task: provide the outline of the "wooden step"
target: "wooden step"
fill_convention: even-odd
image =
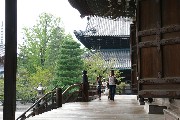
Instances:
[[[180,120],[180,111],[177,109],[172,109],[174,110],[170,109],[165,109],[163,110],[164,112],[164,120]]]
[[[180,120],[180,99],[172,99],[168,109],[166,110],[164,110],[164,116],[165,120]]]

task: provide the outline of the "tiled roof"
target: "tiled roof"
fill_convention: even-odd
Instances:
[[[130,53],[130,49],[99,49],[101,50],[94,51],[84,55],[84,59],[85,58],[89,59],[89,57],[97,52],[101,55],[99,56],[102,56],[105,61],[105,65],[112,64],[112,60],[114,63],[113,69],[117,69],[122,70],[127,69],[131,69],[131,64]]]
[[[5,54],[5,46],[4,45],[0,45],[0,57],[4,56]]]
[[[128,18],[121,18],[123,17],[118,18],[115,20],[110,19],[106,18],[98,17],[88,16],[90,17],[87,17],[88,22],[87,25],[86,30],[82,31],[74,31],[82,35],[89,36],[115,36],[130,35],[130,30],[129,32],[130,25],[132,22],[132,20]]]
[[[130,53],[130,49],[102,49],[100,50],[99,50],[101,55],[102,55],[107,64],[111,61],[108,60],[112,59],[116,61],[115,62],[114,68],[117,69],[121,69],[119,70],[126,69],[131,69],[131,64]]]
[[[2,22],[0,30],[0,57],[4,56],[5,54],[5,45],[3,44],[4,36],[4,29],[3,22]]]
[[[74,31],[74,33],[76,37],[86,48],[91,49],[116,49],[129,48],[130,43],[129,42],[130,32],[129,30],[131,22],[128,18],[122,18],[122,17],[115,20],[110,19],[106,18],[98,17],[92,17],[92,16],[87,18],[88,20],[86,30]]]

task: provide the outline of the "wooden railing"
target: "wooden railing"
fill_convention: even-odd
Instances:
[[[79,97],[81,92],[82,92],[81,88],[82,84],[75,84],[70,86],[62,93],[63,95],[63,99],[62,97],[63,103],[71,102],[74,102],[78,100],[78,96]]]
[[[80,83],[82,84],[75,84],[71,86],[68,87],[63,93],[63,103],[72,102],[76,102],[74,101],[79,102],[85,101],[83,99],[84,95],[82,89],[82,85],[84,84]],[[88,95],[88,101],[90,101],[96,99],[98,97],[97,94],[97,90],[96,85],[91,85],[89,86]],[[75,88],[80,88],[78,89],[73,89]]]
[[[15,120],[24,120],[29,117],[32,116],[34,116],[42,113],[46,111],[60,107],[61,103],[59,103],[61,101],[58,100],[56,99],[60,99],[61,95],[62,95],[62,91],[60,89],[56,89],[56,90],[46,93],[44,96],[39,99],[30,107],[21,115]],[[26,117],[26,115],[31,109],[32,113],[31,111]],[[59,101],[58,103],[57,101],[58,101]],[[60,97],[57,97],[58,96]]]
[[[93,100],[97,98],[98,98],[97,90],[97,86],[95,85],[90,85],[89,88],[88,92],[89,96],[89,101]]]
[[[78,102],[82,101],[83,97],[82,84],[76,84],[69,86],[63,93],[61,88],[56,88],[56,90],[54,90],[45,94],[44,96],[39,99],[30,107],[21,115],[15,120],[24,120],[29,117],[37,115],[50,110],[55,109],[62,106],[63,103],[72,102]],[[90,101],[97,98],[98,97],[97,94],[96,86],[89,86],[89,91],[88,89],[89,97],[88,95],[89,101]],[[29,113],[29,111],[33,111]],[[28,115],[26,115],[27,113],[28,113]]]

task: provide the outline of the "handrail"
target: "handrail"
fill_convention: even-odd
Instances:
[[[63,94],[68,93],[66,92],[72,88],[77,87],[75,86],[80,86],[80,84],[75,84],[70,86],[61,94],[65,95]]]
[[[62,87],[62,91],[66,86],[68,85],[65,85]]]
[[[50,91],[54,91],[58,86],[57,85]]]
[[[55,91],[51,91],[47,93],[46,93],[43,97],[39,98],[32,106],[27,109],[24,113],[19,116],[16,120],[19,120],[21,117],[21,120],[24,120],[26,118],[25,114],[30,110],[35,107],[35,106],[41,102],[41,100],[43,100],[47,95],[57,92]]]
[[[24,120],[29,117],[32,116],[36,115],[43,112],[48,111],[49,107],[51,109],[57,108],[57,106],[54,107],[54,103],[58,101],[54,101],[55,93],[57,94],[55,89],[54,87],[53,91],[51,91],[47,93],[42,97],[40,98],[30,107],[22,114],[15,120]],[[64,103],[69,102],[67,101],[72,101],[76,100],[80,97],[81,98],[83,94],[82,91],[82,83],[78,83],[80,84],[75,84],[70,86],[65,90],[61,94],[63,95],[61,96],[64,101]],[[96,90],[96,86],[90,86],[90,89],[88,90],[89,94],[89,100],[96,99],[96,96],[95,95],[97,94]],[[67,93],[74,88],[77,87],[79,87],[79,90],[76,90],[70,92],[72,93]],[[37,108],[33,108],[37,105],[44,100],[45,100],[43,104],[42,102],[41,105],[36,109]],[[32,108],[33,110],[33,112],[26,116],[26,113],[31,110]],[[51,105],[49,104],[47,105],[48,102],[50,102],[50,100],[52,100],[52,104]],[[41,109],[42,106],[44,107],[46,108]],[[51,94],[51,95],[49,98],[48,95],[49,95]],[[44,106],[42,105],[46,105],[46,106]],[[48,99],[49,101],[46,100]],[[40,113],[39,111],[40,109]]]
[[[57,88],[57,86],[53,88],[52,91],[51,91],[47,93],[36,101],[35,103],[24,112],[15,120],[20,120],[18,119],[23,120],[24,120],[29,117],[32,116],[33,116],[34,111],[28,115],[26,117],[26,113],[32,109],[37,105],[43,100],[46,99],[47,96],[51,94],[55,94],[56,93],[55,89]],[[77,86],[80,86],[80,84],[76,84],[69,86],[62,94],[64,97],[66,93],[71,89]],[[42,105],[46,104],[47,103],[43,103]],[[65,88],[66,84],[65,86],[62,88]],[[52,99],[51,97],[50,100]],[[66,102],[68,99],[65,101]]]
[[[80,87],[81,87],[81,84],[72,84],[74,85],[69,86],[62,94],[64,102],[62,103],[66,103],[69,99],[70,97],[65,98],[65,94],[69,93],[67,92],[76,87]],[[72,96],[73,93],[69,94],[68,95],[68,96]],[[80,88],[79,89],[76,93],[78,92],[79,93],[80,92]]]

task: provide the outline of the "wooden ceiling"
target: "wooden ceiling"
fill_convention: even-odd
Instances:
[[[79,11],[81,15],[81,17],[89,16],[93,15],[92,16],[106,17],[110,17],[111,19],[115,19],[119,17],[125,17],[134,18],[135,16],[136,4],[136,0],[102,0],[104,1],[100,0],[68,0],[72,7],[73,7]]]

